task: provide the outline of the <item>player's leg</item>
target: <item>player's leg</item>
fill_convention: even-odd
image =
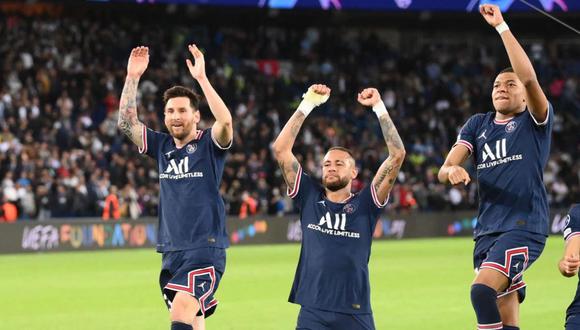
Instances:
[[[183,252],[179,251],[164,253],[162,259],[162,269],[160,273],[159,280],[160,287],[163,298],[170,312],[171,326],[171,330],[191,330],[192,328],[194,312],[190,312],[191,320],[189,320],[187,316],[182,316],[184,307],[189,301],[181,296],[186,294],[185,293],[172,290],[167,290],[166,287],[171,281],[175,279],[175,273],[178,272],[179,266],[182,264]],[[194,310],[196,305],[199,311],[199,303],[194,300],[193,308]],[[177,306],[177,308],[172,307]]]
[[[482,328],[491,329],[501,329],[502,326],[500,313],[496,302],[497,298],[497,289],[506,286],[507,279],[497,275],[503,275],[491,269],[480,269],[481,265],[488,257],[490,252],[496,243],[499,235],[486,235],[477,238],[475,243],[473,261],[476,272],[476,278],[472,284],[470,293],[472,305],[476,314],[478,329]]]
[[[487,306],[491,300],[491,290],[496,290],[496,304],[503,329],[517,330],[519,322],[519,304],[525,299],[525,288],[526,284],[523,280],[523,274],[539,257],[545,244],[545,236],[518,230],[514,230],[495,237],[485,253],[485,257],[479,266],[480,270],[472,288],[472,301],[474,288],[477,294],[486,296]],[[493,329],[496,324],[492,323],[486,329]],[[495,319],[495,310],[492,311]]]
[[[508,278],[504,274],[492,269],[481,269],[477,275],[471,287],[471,301],[477,317],[478,329],[503,329],[503,325],[499,308],[497,302],[497,292],[501,292],[507,288],[509,284]]]
[[[202,314],[202,316],[195,316],[193,324],[193,329],[196,330],[205,330],[205,318]]]
[[[205,329],[205,319],[214,313],[217,307],[218,302],[214,295],[218,287],[225,268],[225,250],[216,248],[201,248],[199,249],[182,251],[180,257],[177,269],[163,287],[164,295],[169,302],[171,321],[172,319],[172,330],[174,326],[184,327],[179,329],[196,329]],[[189,328],[185,327],[189,324]]]
[[[515,291],[503,296],[502,296],[497,299],[497,303],[500,313],[502,322],[505,330],[515,330],[519,329],[519,310],[520,302],[518,297],[518,293],[519,292]]]
[[[194,323],[195,317],[200,309],[200,305],[198,300],[189,293],[181,292],[177,292],[173,298],[172,305],[170,311],[170,316],[172,324],[171,330],[191,330]]]

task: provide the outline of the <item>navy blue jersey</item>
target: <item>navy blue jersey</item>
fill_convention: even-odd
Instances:
[[[371,313],[368,263],[370,255],[373,232],[382,207],[386,204],[378,201],[375,190],[371,185],[342,203],[334,203],[325,198],[324,189],[303,172],[301,166],[298,171],[294,190],[289,192],[289,196],[294,199],[300,211],[301,228],[303,233],[300,257],[290,295],[289,301],[304,306],[329,311],[356,314]]]
[[[565,241],[567,241],[573,237],[580,235],[580,204],[576,204],[570,209],[569,213],[566,218],[566,225],[563,232]],[[580,314],[580,282],[579,282],[575,297],[571,304],[567,310],[567,316],[575,314]]]
[[[144,128],[144,148],[140,152],[148,155],[157,160],[158,166],[160,189],[159,218],[159,227],[157,251],[161,252],[193,249],[203,247],[211,247],[226,248],[229,244],[228,238],[225,227],[225,206],[219,192],[225,161],[225,149],[220,147],[217,142],[213,140],[210,129],[198,131],[196,138],[180,149],[176,147],[172,136]]]
[[[461,130],[456,143],[466,146],[474,156],[477,172],[477,179],[479,186],[479,215],[474,233],[476,237],[493,233],[500,233],[516,229],[547,235],[548,231],[548,206],[547,195],[543,181],[543,171],[547,163],[549,155],[554,114],[551,104],[549,104],[547,118],[543,123],[538,123],[528,110],[524,111],[505,121],[495,120],[495,113],[476,114],[470,118]]]

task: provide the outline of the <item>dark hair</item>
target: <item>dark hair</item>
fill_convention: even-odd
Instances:
[[[336,147],[332,147],[327,151],[329,152],[333,150],[337,150],[345,152],[354,160],[354,156],[351,150],[347,148],[339,146],[334,146]]]
[[[196,112],[199,108],[199,103],[201,99],[201,96],[197,94],[190,89],[182,86],[173,86],[165,91],[163,95],[163,100],[165,104],[172,98],[181,97],[186,97],[190,99],[190,105]]]
[[[512,67],[508,67],[504,69],[498,73],[498,75],[504,73],[514,73],[514,71]]]

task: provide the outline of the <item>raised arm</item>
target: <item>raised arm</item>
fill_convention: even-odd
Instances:
[[[137,89],[140,78],[147,68],[149,60],[149,56],[148,47],[141,46],[132,49],[127,66],[127,74],[120,101],[118,121],[118,126],[123,132],[127,136],[138,146],[139,150],[143,150],[143,124],[139,121],[137,113],[137,101],[136,99]]]
[[[506,50],[512,67],[515,73],[523,84],[526,91],[526,102],[529,110],[537,122],[543,122],[547,119],[548,101],[538,81],[532,64],[524,50],[509,29],[503,18],[499,6],[486,4],[480,6],[480,12],[486,21],[499,32],[503,43]]]
[[[403,143],[391,118],[387,111],[385,106],[380,97],[378,90],[374,88],[367,88],[358,94],[358,102],[365,106],[372,106],[373,110],[378,117],[383,135],[386,143],[389,155],[386,160],[382,163],[374,177],[372,183],[376,191],[378,200],[382,202],[386,200],[393,186],[405,157],[406,152]]]
[[[289,190],[293,190],[294,188],[299,167],[299,164],[292,150],[294,144],[297,136],[304,121],[310,112],[317,106],[323,103],[328,99],[331,90],[326,85],[312,85],[304,96],[303,100],[300,104],[298,108],[285,125],[273,144],[272,147],[274,155],[281,169],[286,183],[287,183]]]
[[[233,135],[232,116],[226,105],[210,83],[206,75],[205,68],[205,62],[203,53],[194,44],[188,46],[189,51],[193,55],[195,63],[192,63],[190,59],[186,59],[186,63],[192,76],[199,84],[208,103],[210,110],[215,118],[216,121],[212,127],[212,135],[216,142],[222,147],[228,147],[233,139]]]

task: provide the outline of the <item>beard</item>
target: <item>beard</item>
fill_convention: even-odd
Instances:
[[[190,124],[188,125],[183,125],[181,129],[179,129],[175,130],[172,126],[167,126],[169,132],[171,136],[179,140],[183,140],[184,139],[190,134],[192,129],[192,125]]]
[[[345,187],[350,183],[350,180],[346,177],[340,178],[339,176],[338,180],[332,181],[334,182],[329,182],[325,177],[323,180],[323,186],[327,189],[333,192],[337,191],[344,188]]]

